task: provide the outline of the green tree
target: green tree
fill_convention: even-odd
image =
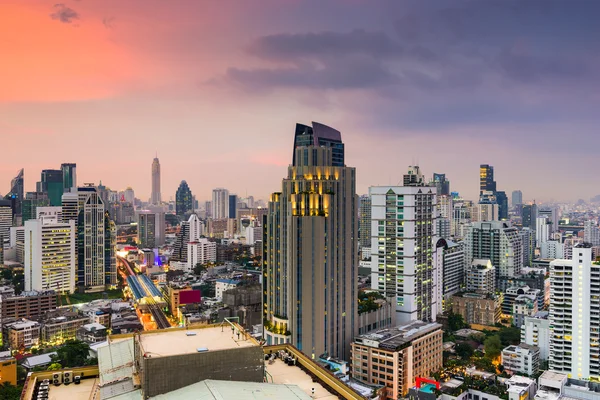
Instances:
[[[512,326],[510,327],[505,327],[501,330],[498,333],[503,346],[516,345],[520,343],[521,336],[521,332],[520,328]]]
[[[4,383],[0,385],[0,400],[19,400],[21,396],[22,386],[16,386],[12,385],[8,382],[4,382]]]
[[[472,357],[474,352],[474,350],[469,344],[463,343],[458,343],[455,347],[456,354],[462,359],[468,359]]]
[[[448,323],[449,329],[453,332],[457,331],[466,327],[467,325],[464,321],[463,317],[459,314],[456,314],[451,312],[448,316]]]
[[[62,365],[59,363],[53,363],[49,365],[47,369],[49,371],[57,371],[62,369]]]
[[[89,355],[89,346],[87,343],[77,340],[68,340],[56,350],[57,354],[58,355],[52,356],[52,363],[60,363],[63,367],[68,368],[84,366]]]
[[[502,343],[500,338],[498,335],[494,335],[487,338],[484,342],[485,351],[485,355],[487,359],[492,360],[496,358],[501,354],[502,348]]]
[[[200,263],[197,263],[194,268],[194,274],[199,275],[201,275],[207,269],[206,266]]]

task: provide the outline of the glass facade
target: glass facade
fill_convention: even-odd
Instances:
[[[192,193],[186,181],[184,179],[180,185],[176,193],[176,214],[179,216],[185,216],[193,211],[193,200]]]

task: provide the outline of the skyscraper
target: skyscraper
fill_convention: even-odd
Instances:
[[[334,165],[333,153],[336,149],[336,165],[344,159],[337,150],[344,149],[339,132],[320,124],[313,123],[314,128],[331,133],[336,132],[341,145],[334,148],[316,143],[312,139],[299,144],[298,126],[296,130],[293,164],[288,168],[288,174],[282,183],[282,191],[271,195],[267,213],[264,217],[264,305],[265,337],[268,344],[273,344],[290,342],[313,359],[325,353],[333,357],[350,359],[350,342],[358,331],[357,296],[358,263],[357,258],[358,223],[357,217],[356,172],[354,168]],[[216,201],[213,196],[213,206],[217,209]]]
[[[76,167],[76,163],[62,163],[61,167],[63,182],[63,192],[67,193],[68,192],[76,192],[77,190]]]
[[[432,185],[436,187],[438,196],[443,195],[449,196],[450,194],[450,183],[445,174],[441,174],[435,173],[433,175]]]
[[[237,218],[237,212],[238,196],[235,194],[230,194],[228,200],[228,217],[231,218]]]
[[[371,244],[371,199],[369,195],[362,195],[359,200],[359,242],[361,248],[370,248]]]
[[[439,311],[436,296],[439,277],[436,270],[437,265],[433,260],[435,225],[437,217],[436,202],[436,188],[432,186],[425,186],[425,180],[418,167],[414,165],[404,176],[404,186],[386,186],[370,187],[369,192],[372,202],[371,276],[372,288],[379,291],[387,297],[393,297],[396,302],[396,319],[398,323],[403,324],[416,320],[435,321]]]
[[[104,204],[98,193],[97,188],[93,186],[78,187],[78,195],[79,201],[78,208],[77,237],[77,260],[78,264],[76,280],[78,288],[87,291],[102,291],[107,287],[116,284],[116,262],[114,252],[114,248],[116,240],[116,231],[114,223],[110,219],[108,214],[105,210]]]
[[[152,164],[152,185],[151,204],[155,205],[159,205],[162,201],[161,196],[161,186],[160,167],[159,158],[155,157]]]
[[[177,190],[176,195],[176,215],[183,217],[183,216],[187,215],[193,211],[193,202],[192,193],[186,181],[182,180]]]
[[[600,321],[598,316],[600,312],[600,266],[592,262],[592,249],[590,244],[578,244],[573,247],[572,259],[556,259],[550,263],[550,349],[549,366],[551,370],[564,373],[576,379],[597,380],[600,376],[600,361],[598,357],[598,343],[600,343]]]
[[[536,221],[538,216],[538,212],[537,205],[534,203],[530,205],[523,205],[522,210],[522,226],[527,227],[535,231],[536,229]]]
[[[464,281],[465,270],[464,255],[464,242],[455,243],[451,241],[441,238],[434,238],[434,251],[433,259],[436,264],[435,269],[438,276],[438,280],[436,300],[439,310],[443,309],[446,310],[448,305],[448,300],[455,294],[459,292]]]
[[[189,218],[187,222],[189,227],[189,241],[198,241],[201,237],[205,235],[205,224],[200,220],[196,214],[192,214]]]
[[[72,293],[75,289],[75,281],[76,261],[75,242],[76,230],[75,221],[61,222],[57,212],[52,215],[46,215],[25,222],[25,268],[25,291],[34,291],[53,290],[63,293]]]
[[[24,198],[24,169],[21,169],[18,173],[16,177],[11,180],[11,188],[9,193],[5,196],[5,200],[10,200],[12,203],[13,215],[22,216],[22,202]]]
[[[511,198],[512,202],[512,206],[515,207],[523,204],[523,195],[521,190],[516,190],[512,192]]]
[[[485,191],[489,191],[495,194],[496,190],[496,183],[494,180],[494,167],[486,164],[482,164],[480,167],[480,194]]]
[[[497,191],[496,194],[496,201],[498,205],[498,219],[501,220],[507,220],[508,218],[508,210],[509,208],[508,203],[508,199],[506,193],[503,191]]]
[[[313,121],[311,126],[300,124],[296,125],[294,141],[293,163],[296,164],[296,154],[295,149],[302,146],[314,146],[319,147],[323,146],[332,148],[332,166],[345,166],[345,153],[344,144],[341,139],[341,133],[333,128],[327,126]]]
[[[46,193],[48,197],[51,206],[61,206],[61,200],[63,193],[63,174],[62,170],[52,170],[48,169],[46,170],[42,170],[41,175],[41,180],[37,184],[37,191],[40,192]]]
[[[157,248],[161,246],[165,243],[165,214],[163,210],[158,207],[154,207],[146,210],[138,210],[136,213],[136,220],[138,224],[138,240],[141,246],[145,248]]]
[[[217,188],[213,190],[212,197],[212,219],[220,219],[229,218],[229,190],[222,188]]]
[[[0,200],[0,247],[3,247],[3,244],[8,242],[10,237],[10,229],[12,225],[13,217],[13,210],[11,201],[7,200]]]
[[[37,207],[42,207],[50,205],[49,200],[46,193],[38,192],[27,192],[24,199],[22,203],[22,219],[23,223],[31,219],[36,219],[37,212],[36,214]]]
[[[584,222],[584,241],[591,244],[593,246],[600,246],[600,228],[597,223],[597,222],[590,220]]]

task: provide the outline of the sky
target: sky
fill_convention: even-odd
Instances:
[[[522,189],[525,201],[564,201],[597,196],[600,105],[600,2],[592,0],[565,1],[253,0],[63,0],[7,0],[0,3],[0,193],[5,194],[18,170],[24,167],[26,191],[34,191],[42,169],[58,168],[62,162],[77,162],[79,183],[101,181],[115,191],[131,186],[138,197],[147,200],[151,191],[151,161],[157,153],[161,163],[163,200],[172,199],[181,180],[185,180],[199,200],[209,199],[212,188],[225,187],[238,194],[264,198],[279,189],[291,159],[295,123],[317,121],[341,130],[346,147],[346,164],[357,169],[357,192],[366,193],[371,185],[398,184],[409,165],[418,164],[426,175],[446,173],[452,189],[473,200],[478,196],[478,167],[483,163],[494,165],[498,190]]]

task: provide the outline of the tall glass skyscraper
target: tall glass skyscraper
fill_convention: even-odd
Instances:
[[[493,192],[495,195],[496,189],[496,183],[494,180],[494,170],[493,166],[485,164],[481,164],[480,167],[480,194],[486,191]]]
[[[316,137],[319,130],[326,130],[328,135],[324,137],[339,146],[322,145],[312,137],[311,129],[303,130],[304,125],[297,125],[295,139],[293,163],[288,169],[287,177],[282,181],[282,190],[271,195],[268,211],[263,220],[264,290],[265,337],[268,344],[291,343],[313,359],[323,354],[349,360],[351,339],[358,333],[357,295],[358,262],[357,257],[358,222],[355,168],[343,166],[343,147],[339,131],[314,123]]]
[[[192,193],[186,181],[182,180],[176,193],[176,214],[179,216],[185,216],[193,211],[193,202]]]
[[[63,182],[63,192],[76,192],[77,190],[76,167],[76,163],[62,163],[61,167]]]
[[[63,179],[63,174],[62,170],[52,170],[48,169],[41,172],[41,181],[37,185],[37,191],[40,192],[46,193],[48,197],[51,206],[61,206],[61,199],[64,192]]]
[[[24,199],[24,169],[21,169],[18,173],[16,177],[11,180],[11,189],[9,193],[5,196],[5,200],[11,201],[11,205],[13,213],[13,215],[22,215],[22,202]]]
[[[295,149],[301,146],[314,146],[318,147],[323,146],[332,148],[332,166],[345,166],[345,152],[344,145],[341,139],[341,133],[333,128],[327,126],[316,122],[312,122],[312,127],[307,125],[299,124],[296,125],[294,141],[294,146],[293,163],[296,164],[296,156]]]

